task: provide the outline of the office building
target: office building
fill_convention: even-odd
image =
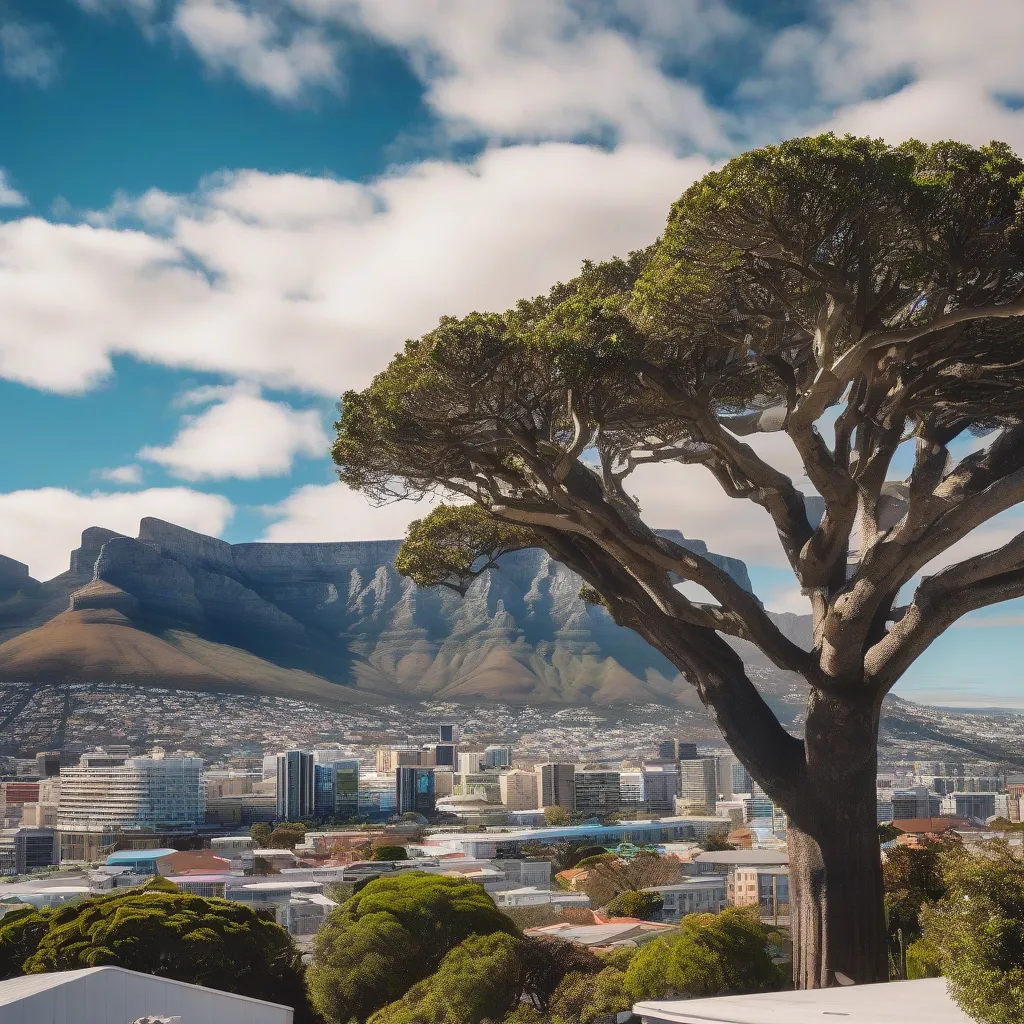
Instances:
[[[476,796],[489,803],[500,803],[500,782],[501,774],[497,772],[487,772],[465,773],[454,773],[453,780],[453,786],[451,795],[461,797]]]
[[[460,773],[476,773],[482,770],[484,759],[484,751],[460,751],[457,756],[457,768]]]
[[[315,808],[314,791],[314,764],[312,752],[294,750],[279,754],[277,758],[277,812],[279,820],[290,821],[299,821],[313,817]]]
[[[965,819],[976,822],[983,823],[997,814],[997,793],[950,793],[942,800],[941,809],[943,814]]]
[[[534,766],[538,777],[538,793],[541,807],[560,806],[570,810],[575,810],[575,765],[571,764],[550,762]]]
[[[346,818],[358,815],[359,761],[349,759],[323,763],[314,763],[314,817],[318,819],[329,818]]]
[[[57,820],[61,841],[61,860],[94,860],[101,849],[112,844],[120,834],[145,832],[150,835],[193,828],[205,822],[205,791],[202,759],[190,757],[166,757],[156,750],[153,756],[128,758],[118,766],[61,768]]]
[[[675,802],[678,788],[679,772],[677,763],[650,763],[644,766],[643,777],[645,800],[648,811],[653,815],[670,815],[675,813]]]
[[[584,770],[575,772],[575,808],[578,812],[589,815],[603,816],[619,810],[622,804],[620,786],[620,775],[618,771]]]
[[[0,784],[0,827],[15,827],[21,823],[24,808],[25,804],[39,802],[40,783],[36,781],[7,781]]]
[[[643,782],[643,772],[640,770],[620,771],[620,801],[623,808],[639,809],[644,804],[645,798]]]
[[[375,820],[385,819],[395,814],[396,804],[396,778],[394,773],[360,772],[358,779],[358,811],[360,816],[365,816]]]
[[[458,740],[458,729],[457,725],[449,723],[444,723],[439,725],[438,738],[440,743],[449,744],[457,744]]]
[[[111,747],[106,749],[100,748],[80,754],[79,767],[90,768],[115,767],[123,766],[130,755],[127,748],[119,748]]]
[[[658,748],[658,761],[674,761],[698,758],[697,744],[674,739],[660,741]]]
[[[499,774],[499,789],[500,801],[508,811],[532,810],[539,808],[538,779],[536,772],[532,772],[520,770],[512,770]]]
[[[751,794],[753,791],[753,781],[746,768],[742,763],[736,762],[731,767],[731,785],[733,794]]]
[[[1007,785],[1008,809],[1008,817],[1011,822],[1016,823],[1021,823],[1024,819],[1024,784],[1019,784],[1015,783]]]
[[[485,748],[483,758],[483,766],[485,769],[490,768],[500,768],[511,767],[512,763],[512,748],[508,746],[498,745],[490,745]]]
[[[24,874],[43,869],[57,864],[59,857],[59,844],[56,831],[52,828],[23,826],[15,829],[0,831],[0,859],[8,859],[13,868],[12,874]]]
[[[427,816],[433,815],[435,808],[434,767],[401,766],[396,769],[395,776],[396,811],[399,815],[412,812]]]
[[[437,766],[455,768],[458,751],[454,744],[446,743],[429,744],[423,749],[428,756],[425,762]]]
[[[61,764],[61,755],[59,751],[39,752],[35,757],[37,778],[41,779],[59,776]]]
[[[681,760],[678,767],[679,773],[678,796],[680,813],[714,814],[717,801],[717,766],[715,757]]]
[[[941,800],[936,794],[932,793],[924,786],[918,786],[907,789],[894,790],[891,797],[893,820],[900,820],[918,818],[930,818],[939,816],[941,812]]]

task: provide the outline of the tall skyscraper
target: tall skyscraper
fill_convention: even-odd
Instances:
[[[753,782],[745,766],[738,762],[731,767],[732,787],[733,794],[747,794],[753,792]]]
[[[674,813],[679,774],[677,765],[668,763],[654,764],[648,763],[643,770],[643,777],[645,800],[650,813],[656,815],[669,815]]]
[[[432,767],[400,766],[396,770],[396,810],[398,814],[413,812],[427,816],[433,814],[435,807],[434,771]]]
[[[584,770],[575,773],[575,809],[582,813],[592,815],[602,815],[611,813],[621,808],[620,771]]]
[[[439,734],[438,738],[440,743],[455,744],[458,740],[458,727],[454,724],[441,724],[439,727]]]
[[[359,761],[355,760],[339,760],[326,763],[314,763],[314,814],[315,818],[340,817],[352,817],[358,814]]]
[[[49,751],[47,752],[39,752],[36,756],[36,770],[38,778],[42,779],[57,776],[59,776],[61,764],[61,755],[59,751]]]
[[[688,813],[699,813],[711,815],[715,813],[717,798],[717,765],[714,757],[702,758],[679,761],[679,800]]]
[[[667,761],[693,759],[697,758],[697,747],[695,743],[686,742],[675,739],[669,739],[660,742],[658,746],[658,760]]]
[[[538,785],[538,777],[536,772],[517,770],[501,773],[499,777],[499,789],[501,802],[509,811],[530,810],[539,808]]]
[[[300,821],[315,814],[314,787],[314,764],[312,752],[303,751],[289,751],[278,755],[277,764],[277,813],[279,819],[287,821]]]
[[[457,758],[457,768],[460,773],[475,773],[481,771],[483,767],[484,751],[459,751]]]
[[[427,758],[424,762],[425,764],[429,762],[436,766],[455,767],[458,750],[454,744],[450,743],[438,743],[425,746],[425,751],[433,756]]]
[[[575,810],[575,765],[563,763],[545,763],[534,766],[538,777],[538,791],[541,807],[560,806],[570,810]]]

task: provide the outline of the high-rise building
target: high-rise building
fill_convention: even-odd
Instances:
[[[1011,822],[1018,823],[1024,821],[1024,784],[1014,783],[1007,785],[1008,807],[1008,817]]]
[[[564,807],[570,811],[575,809],[575,765],[571,764],[550,762],[534,766],[538,777],[538,793],[541,807],[558,806]]]
[[[36,753],[36,763],[37,775],[39,779],[59,776],[61,764],[61,755],[59,751],[49,751]]]
[[[438,739],[440,743],[455,744],[458,742],[458,727],[454,724],[443,723],[439,725]]]
[[[983,823],[996,814],[997,794],[993,792],[985,793],[973,793],[952,793],[946,796],[943,802],[942,810],[946,813],[958,817]]]
[[[396,810],[398,815],[413,812],[426,816],[433,814],[435,810],[435,798],[434,771],[433,767],[399,766],[395,771],[396,787]]]
[[[202,759],[189,757],[140,757],[126,759],[122,765],[98,767],[70,767],[61,769],[58,808],[58,829],[62,832],[105,832],[146,828],[154,830],[194,827],[205,821],[205,791]]]
[[[620,772],[620,799],[622,807],[626,808],[639,809],[645,800],[643,777],[643,772],[639,770]]]
[[[696,744],[675,739],[660,741],[658,747],[658,760],[667,761],[693,759],[698,756]]]
[[[584,770],[575,772],[575,809],[579,812],[590,815],[604,815],[619,810],[622,806],[620,771]]]
[[[917,786],[908,789],[894,790],[891,796],[893,820],[902,820],[916,818],[927,818],[940,816],[942,799],[924,786]]]
[[[484,751],[459,751],[457,758],[457,768],[460,773],[475,773],[481,771],[483,766],[484,755]]]
[[[717,766],[715,758],[707,757],[696,759],[679,761],[679,782],[678,789],[680,806],[688,813],[714,814],[717,801]]]
[[[36,781],[13,781],[0,782],[0,827],[13,827],[20,824],[25,804],[39,802],[40,783]]]
[[[539,808],[538,783],[538,777],[536,772],[532,772],[516,769],[499,774],[499,791],[501,803],[510,811],[532,810]]]
[[[493,771],[485,772],[481,771],[474,773],[455,773],[453,779],[452,796],[476,796],[490,803],[500,803],[500,782],[501,774]]]
[[[753,782],[749,773],[742,763],[737,762],[731,766],[731,781],[733,795],[753,793]]]
[[[650,813],[657,815],[669,815],[674,814],[679,774],[677,765],[668,763],[648,763],[643,770],[645,802]]]
[[[279,754],[277,760],[277,811],[279,819],[286,821],[300,821],[313,816],[315,811],[314,788],[314,764],[312,752],[295,750]]]
[[[512,747],[501,745],[488,745],[485,749],[483,757],[483,764],[484,768],[494,768],[511,767],[512,763]]]

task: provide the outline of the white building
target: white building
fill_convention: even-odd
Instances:
[[[642,891],[658,894],[662,897],[662,908],[658,920],[668,923],[677,923],[686,915],[696,913],[719,913],[726,907],[728,899],[727,890],[727,878],[723,875],[702,875],[671,884],[646,888]]]
[[[157,757],[135,757],[126,759],[123,765],[61,768],[57,826],[61,832],[106,832],[129,828],[152,828],[156,830],[196,826],[205,820],[205,791],[202,759],[190,757]]]
[[[0,1020],[7,1024],[125,1024],[149,1016],[171,1017],[185,1024],[293,1024],[293,1008],[243,996],[109,966],[22,976],[0,982]]]

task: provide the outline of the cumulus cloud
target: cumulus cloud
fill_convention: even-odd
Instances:
[[[223,496],[198,492],[184,487],[155,488],[134,492],[84,494],[61,488],[49,488],[0,493],[0,553],[28,564],[32,575],[43,581],[68,569],[68,553],[78,546],[81,532],[89,526],[102,526],[132,536],[136,536],[140,519],[147,516],[158,517],[202,533],[219,536],[235,511],[230,501]]]
[[[26,197],[18,191],[9,183],[5,169],[0,168],[0,207],[18,207],[26,205],[28,201]]]
[[[271,520],[262,539],[271,542],[305,542],[392,539],[404,537],[408,525],[412,520],[422,518],[437,504],[437,498],[418,501],[399,501],[379,507],[374,506],[360,493],[338,482],[325,485],[309,485],[299,488],[278,504],[265,507],[262,511]]]
[[[233,71],[249,86],[264,90],[279,100],[295,100],[312,87],[338,85],[337,46],[312,26],[289,29],[283,20],[276,20],[264,11],[232,0],[182,0],[174,11],[172,26],[192,47],[209,68],[218,72]]]
[[[130,464],[117,467],[105,468],[98,471],[99,478],[112,483],[127,486],[136,486],[141,484],[143,479],[142,468],[136,464]]]
[[[704,158],[679,158],[657,148],[631,144],[610,152],[589,147],[554,143],[490,150],[470,165],[428,160],[364,184],[246,171],[210,179],[194,197],[147,194],[136,211],[125,198],[93,223],[53,223],[31,217],[0,224],[0,308],[0,377],[64,394],[86,390],[110,373],[112,354],[127,354],[152,363],[223,373],[267,384],[330,395],[365,385],[408,337],[424,333],[444,314],[462,315],[476,309],[502,309],[575,273],[584,258],[604,258],[646,245],[660,232],[670,203],[710,166]]]
[[[0,66],[4,75],[16,81],[26,82],[42,87],[50,85],[57,77],[60,53],[59,47],[51,40],[49,31],[45,26],[4,19],[0,24]]]
[[[319,411],[313,410],[295,410],[285,403],[269,401],[260,396],[259,389],[247,384],[199,388],[182,396],[182,405],[209,406],[201,413],[184,417],[182,427],[169,446],[146,446],[138,452],[138,458],[164,465],[174,476],[189,480],[236,478],[247,479],[288,474],[298,456],[316,457],[326,454],[329,444]]]

